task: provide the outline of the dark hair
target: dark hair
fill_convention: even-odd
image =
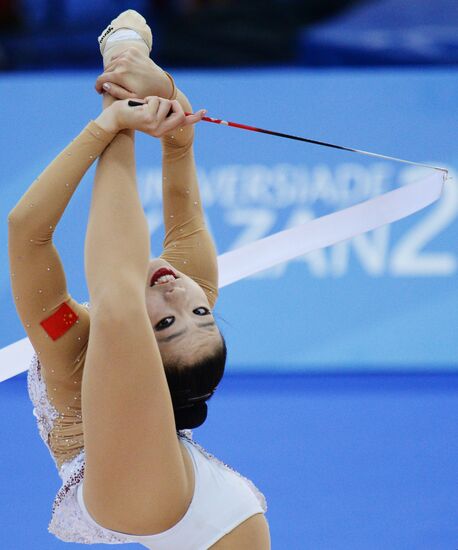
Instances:
[[[188,364],[184,362],[163,364],[172,400],[175,418],[176,429],[180,430],[196,428],[204,423],[207,417],[208,410],[206,401],[211,398],[224,373],[227,353],[226,342],[221,334],[221,344],[208,356],[192,364]]]

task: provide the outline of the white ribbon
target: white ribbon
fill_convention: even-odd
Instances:
[[[429,176],[416,182],[383,194],[371,199],[328,215],[309,221],[287,230],[279,232],[224,254],[218,256],[219,274],[219,288],[223,287],[256,273],[312,251],[320,249],[401,219],[418,211],[436,201],[441,195],[447,172],[437,170]]]
[[[442,169],[435,169],[429,176],[416,182],[386,193],[356,205],[307,222],[287,230],[279,232],[224,254],[218,256],[219,274],[219,287],[221,288],[259,272],[317,249],[323,248],[411,215],[439,199],[448,173]],[[34,351],[27,337],[0,350],[0,383],[26,370]]]

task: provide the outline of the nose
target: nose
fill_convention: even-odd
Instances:
[[[174,286],[167,290],[166,290],[164,295],[167,300],[177,300],[184,297],[186,293],[185,289],[179,286]]]

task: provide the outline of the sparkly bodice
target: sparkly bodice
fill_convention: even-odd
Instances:
[[[41,370],[41,365],[35,353],[28,371],[27,382],[29,396],[33,405],[33,415],[36,417],[39,434],[47,447],[57,467],[57,462],[51,451],[49,444],[49,438],[55,422],[59,415],[59,413],[50,402],[47,395],[46,387]]]
[[[48,528],[49,532],[65,542],[92,544],[99,543],[114,544],[131,543],[127,535],[115,534],[101,527],[96,526],[85,519],[77,499],[77,488],[84,478],[85,464],[85,454],[83,448],[76,456],[63,464],[58,470],[60,476],[62,480],[62,485],[55,498],[52,508],[52,517]],[[49,444],[49,440],[55,421],[59,418],[59,413],[49,401],[46,385],[41,372],[41,366],[36,353],[32,360],[28,373],[28,389],[30,398],[34,406],[33,413],[36,418],[40,435],[57,465]],[[268,509],[264,496],[251,481],[225,464],[209,453],[193,440],[191,429],[177,432],[178,437],[188,441],[201,452],[208,460],[212,461],[233,472],[246,482],[257,498],[264,512]]]

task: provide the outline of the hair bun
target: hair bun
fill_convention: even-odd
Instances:
[[[174,410],[176,429],[178,430],[193,429],[203,424],[207,418],[208,408],[206,402],[198,402],[189,407],[181,408]]]

